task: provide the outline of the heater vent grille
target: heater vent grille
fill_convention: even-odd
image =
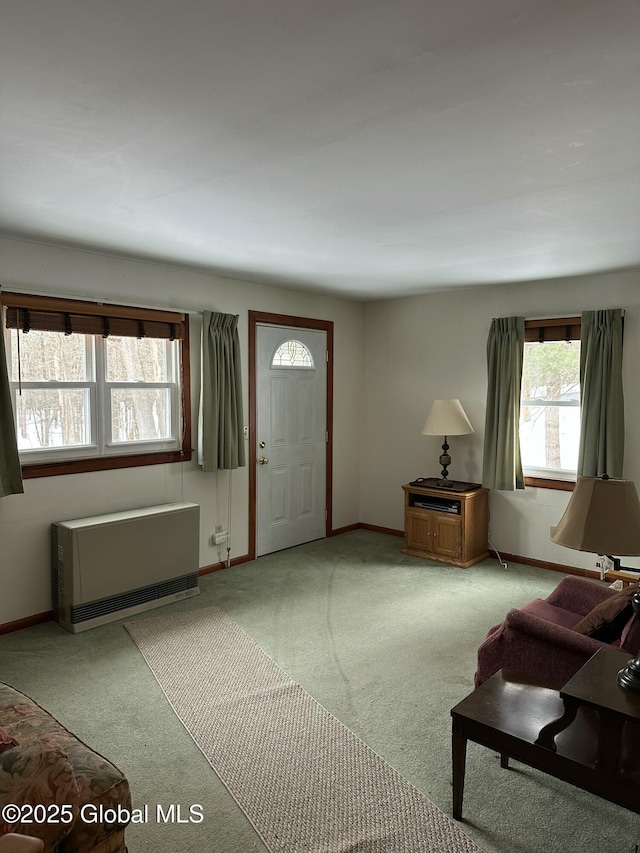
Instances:
[[[177,593],[193,590],[198,590],[198,573],[177,578],[172,581],[162,583],[114,596],[84,605],[70,607],[71,623],[76,624],[110,614],[118,613],[127,609],[151,602],[168,597],[175,597]]]

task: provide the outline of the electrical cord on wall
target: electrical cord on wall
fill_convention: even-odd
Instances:
[[[232,494],[232,470],[229,468],[228,475],[228,509],[227,532],[227,556],[226,565],[228,569],[230,565],[231,541],[231,520],[232,512],[231,514]]]
[[[502,558],[496,547],[493,544],[489,538],[488,542],[491,547],[491,548],[496,554],[499,561],[504,570],[508,569],[508,565]]]
[[[498,559],[503,569],[508,570],[508,565],[502,558],[497,548],[493,544],[489,538],[487,538],[488,543],[497,556],[497,560]],[[490,520],[490,512],[488,512],[487,521],[488,523]]]
[[[232,469],[216,469],[216,510],[215,515],[217,520],[221,519],[221,492],[223,487],[221,481],[221,477],[222,471],[227,470],[228,479],[227,484],[227,525],[223,533],[223,525],[216,523],[214,535],[217,541],[218,534],[225,537],[226,545],[226,558],[223,563],[227,568],[230,566],[232,518]],[[221,545],[222,541],[215,543]]]

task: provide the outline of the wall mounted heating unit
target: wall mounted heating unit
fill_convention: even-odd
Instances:
[[[198,594],[199,540],[199,505],[182,502],[54,523],[52,527],[52,586],[54,615],[61,626],[75,633],[140,612]]]

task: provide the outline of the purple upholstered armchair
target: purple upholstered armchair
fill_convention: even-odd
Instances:
[[[631,615],[618,637],[609,643],[572,630],[596,606],[616,592],[597,583],[576,576],[566,576],[546,599],[536,599],[522,608],[509,611],[504,622],[492,628],[478,650],[478,666],[474,684],[479,685],[500,669],[505,669],[555,689],[560,689],[599,648],[608,645],[620,648],[635,657],[640,649],[640,622],[635,615]]]

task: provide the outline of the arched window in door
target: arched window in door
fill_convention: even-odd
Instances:
[[[312,354],[308,348],[301,342],[295,339],[291,339],[284,342],[276,349],[272,361],[271,367],[281,368],[314,369],[315,367]]]

